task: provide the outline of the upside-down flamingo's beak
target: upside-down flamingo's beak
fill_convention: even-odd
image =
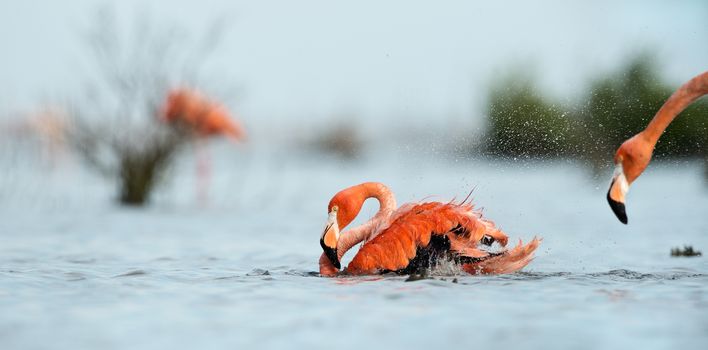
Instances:
[[[625,205],[625,196],[629,189],[629,185],[625,176],[622,163],[617,163],[607,195],[608,202],[612,210],[617,217],[623,224],[627,224],[628,222]]]
[[[321,238],[320,244],[325,254],[330,261],[337,269],[341,268],[337,250],[337,246],[339,238],[339,229],[337,221],[337,210],[332,210],[329,214],[328,220]]]

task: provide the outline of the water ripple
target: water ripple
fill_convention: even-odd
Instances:
[[[137,269],[139,270],[134,270],[121,274],[114,276],[114,278],[125,277],[141,276],[149,274],[146,271]]]

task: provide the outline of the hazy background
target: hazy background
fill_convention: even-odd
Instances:
[[[591,1],[585,2],[545,1],[537,4],[521,1],[481,2],[455,1],[429,2],[391,1],[332,2],[328,1],[198,1],[75,1],[66,2],[44,1],[3,2],[0,6],[0,44],[3,52],[0,67],[0,112],[10,113],[31,110],[40,102],[52,103],[76,92],[84,77],[96,74],[86,53],[86,36],[100,8],[112,10],[126,33],[141,15],[158,24],[183,26],[187,35],[202,35],[215,20],[225,24],[223,41],[205,66],[206,76],[236,88],[229,102],[253,132],[273,133],[280,126],[300,121],[319,123],[352,114],[367,128],[402,126],[446,128],[450,125],[480,126],[487,86],[512,65],[534,71],[545,89],[562,98],[573,99],[586,85],[587,79],[618,66],[629,54],[641,49],[650,49],[660,63],[661,75],[676,85],[703,70],[708,59],[708,4],[703,1]]]

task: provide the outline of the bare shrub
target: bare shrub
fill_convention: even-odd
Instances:
[[[85,83],[85,95],[71,104],[72,125],[70,135],[70,142],[90,167],[105,176],[117,181],[120,203],[128,205],[141,205],[148,202],[151,193],[166,177],[170,166],[184,144],[191,141],[190,133],[183,128],[174,127],[159,121],[162,106],[171,87],[185,84],[196,85],[201,66],[219,41],[220,26],[216,25],[202,38],[198,38],[195,45],[190,45],[187,33],[174,26],[162,29],[154,27],[146,16],[138,20],[128,32],[122,33],[112,13],[104,11],[99,14],[93,29],[88,34],[88,45],[97,69],[97,75]]]
[[[134,128],[129,136],[120,133],[116,133],[87,124],[78,123],[74,126],[71,140],[76,149],[88,165],[106,177],[116,180],[119,188],[119,200],[122,204],[131,205],[141,205],[147,202],[152,191],[165,177],[173,159],[181,149],[186,140],[183,134],[175,129],[167,127],[157,122],[148,123],[143,129]],[[127,143],[128,138],[133,141]]]

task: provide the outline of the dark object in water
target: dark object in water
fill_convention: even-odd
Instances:
[[[406,278],[405,282],[412,282],[420,280],[429,279],[429,278],[428,274],[426,270],[424,270],[419,273],[411,273],[407,279]]]
[[[701,252],[697,250],[694,250],[692,246],[684,246],[684,248],[683,249],[677,248],[672,248],[671,251],[671,256],[674,257],[689,257],[702,256]]]
[[[269,271],[264,269],[256,268],[250,272],[245,275],[248,276],[269,276],[271,275]]]

